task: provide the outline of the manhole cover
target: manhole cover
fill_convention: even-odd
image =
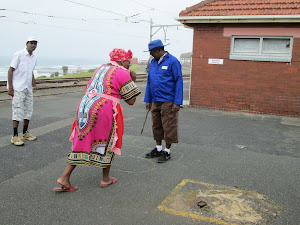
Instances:
[[[268,224],[276,218],[279,212],[278,207],[264,196],[254,191],[246,190],[240,190],[234,187],[220,186],[188,180],[183,180],[163,202],[158,208],[159,209],[174,214],[215,223],[220,224],[245,224],[249,225],[260,224]]]

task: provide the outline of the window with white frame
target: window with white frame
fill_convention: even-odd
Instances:
[[[268,37],[246,36],[232,36],[231,40],[230,59],[235,60],[242,60],[265,61],[290,62],[291,62],[292,54],[293,41],[293,37]]]

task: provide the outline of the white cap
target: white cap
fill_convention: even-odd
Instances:
[[[34,41],[38,42],[36,38],[34,37],[29,37],[27,40],[27,42]]]

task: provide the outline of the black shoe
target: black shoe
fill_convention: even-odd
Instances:
[[[168,152],[163,151],[163,153],[161,157],[159,158],[158,159],[157,163],[163,163],[171,159],[171,154],[167,153]]]
[[[144,156],[146,157],[144,158],[152,158],[159,157],[163,155],[163,151],[157,151],[157,148],[155,148]]]

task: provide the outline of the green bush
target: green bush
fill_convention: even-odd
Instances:
[[[88,73],[94,73],[96,69],[90,69],[89,68]]]
[[[51,74],[50,77],[58,77],[59,76],[59,72],[55,72]]]
[[[47,78],[47,76],[40,76],[35,79],[40,79]]]
[[[65,75],[69,74],[68,73],[68,67],[67,66],[63,66],[62,68],[64,76]]]

